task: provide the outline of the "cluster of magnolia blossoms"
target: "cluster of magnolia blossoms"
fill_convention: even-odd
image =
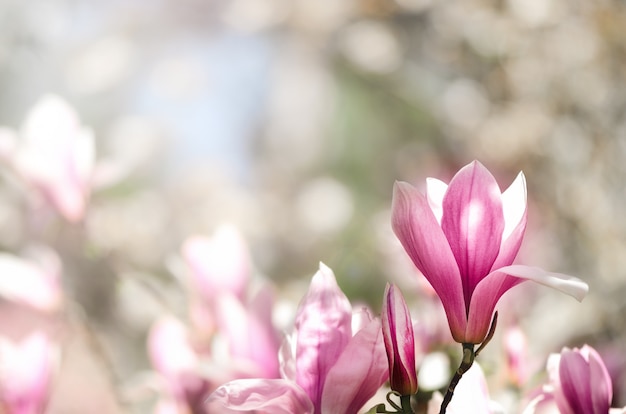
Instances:
[[[463,346],[463,359],[448,387],[440,387],[426,403],[416,397],[427,381],[418,382],[416,364],[421,360],[418,330],[398,286],[387,285],[380,319],[365,309],[353,309],[328,267],[321,265],[298,309],[293,330],[281,344],[271,320],[273,300],[270,288],[249,291],[249,258],[243,242],[232,229],[220,229],[213,238],[191,237],[182,247],[182,257],[190,274],[190,327],[170,316],[156,322],[149,336],[148,350],[158,377],[159,400],[154,412],[161,414],[232,412],[327,414],[352,414],[365,411],[381,413],[495,413],[481,368],[474,360],[491,338],[496,325],[496,306],[503,293],[528,279],[560,290],[580,300],[588,289],[579,279],[513,263],[524,236],[527,218],[525,180],[521,173],[507,190],[502,193],[493,176],[477,161],[461,169],[448,184],[429,178],[425,195],[407,183],[398,183],[394,188],[392,226],[404,249],[442,301],[452,338]],[[44,200],[69,222],[82,222],[92,186],[111,182],[123,175],[124,168],[100,168],[93,160],[93,135],[81,125],[74,111],[57,97],[46,97],[33,109],[20,133],[0,128],[0,157],[20,180],[43,196],[33,200],[35,208]],[[566,349],[548,360],[549,381],[530,399],[524,414],[559,412],[564,414],[625,412],[610,408],[613,387],[605,365],[595,350],[586,346],[579,349]],[[43,412],[47,404],[54,370],[56,346],[42,333],[35,333],[17,342],[0,339],[0,412],[19,414]],[[63,301],[60,283],[61,263],[51,252],[37,251],[33,263],[7,254],[0,255],[0,273],[13,277],[0,280],[0,297],[47,312],[57,311]],[[222,341],[225,354],[216,355],[210,345]],[[380,391],[388,395],[382,404]],[[50,134],[61,141],[49,141]]]
[[[254,379],[235,380],[218,388],[209,398],[210,402],[232,410],[269,413],[355,414],[371,405],[370,413],[431,413],[492,412],[482,371],[473,361],[492,337],[497,321],[496,305],[503,294],[515,286],[527,280],[555,288],[581,301],[589,289],[584,282],[569,276],[513,263],[519,250],[525,230],[527,217],[525,178],[521,172],[507,191],[502,192],[492,174],[481,164],[475,161],[461,169],[448,184],[428,178],[426,195],[407,183],[397,183],[393,191],[392,227],[412,261],[430,283],[442,302],[453,339],[462,345],[463,358],[443,396],[437,393],[426,405],[418,405],[413,397],[418,390],[416,367],[414,324],[402,294],[396,286],[388,285],[384,294],[381,321],[363,312],[352,314],[350,304],[337,285],[332,271],[323,264],[313,279],[308,293],[299,305],[294,330],[281,347],[281,380]],[[602,361],[592,348],[586,346],[581,349],[564,350],[559,358],[550,357],[550,382],[529,404],[526,413],[543,413],[552,408],[564,414],[608,413],[612,396],[612,385]],[[385,382],[389,387],[386,403],[376,403],[374,396]]]

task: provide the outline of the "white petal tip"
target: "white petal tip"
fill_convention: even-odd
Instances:
[[[510,275],[533,281],[540,284],[556,289],[572,297],[581,302],[589,291],[589,287],[587,283],[575,277],[564,274],[548,272],[540,268],[520,265],[513,265],[504,267],[498,270]]]

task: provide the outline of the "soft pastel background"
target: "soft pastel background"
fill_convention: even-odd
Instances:
[[[93,191],[82,224],[71,224],[32,199],[31,192],[5,168],[0,185],[0,249],[21,257],[36,244],[54,249],[62,261],[63,311],[43,312],[5,300],[0,311],[0,333],[17,340],[36,327],[46,330],[61,348],[49,406],[49,413],[151,413],[159,392],[151,384],[152,367],[145,346],[150,325],[165,313],[186,319],[188,291],[181,275],[180,247],[189,235],[212,235],[223,222],[236,226],[249,245],[254,278],[270,280],[276,287],[275,319],[285,328],[320,260],[335,270],[340,285],[353,302],[365,302],[378,312],[386,280],[398,281],[411,303],[423,289],[389,228],[391,193],[395,179],[421,185],[428,175],[449,180],[456,170],[475,158],[487,166],[505,188],[521,169],[527,176],[530,209],[529,226],[521,260],[585,279],[591,292],[582,304],[548,290],[523,286],[522,295],[501,304],[507,321],[516,320],[527,334],[534,373],[542,369],[547,353],[588,342],[597,348],[616,372],[623,370],[626,357],[626,161],[626,7],[623,2],[596,0],[479,0],[457,1],[415,0],[107,0],[2,0],[0,10],[0,125],[18,130],[40,97],[53,92],[67,101],[96,136],[96,160],[106,160],[115,179]],[[501,349],[497,343],[483,354],[487,373],[495,371]],[[626,385],[615,377],[616,406],[626,404]]]

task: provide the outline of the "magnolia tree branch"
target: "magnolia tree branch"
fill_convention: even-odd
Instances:
[[[474,348],[474,344],[463,344],[463,357],[461,363],[459,367],[452,378],[441,406],[439,414],[445,414],[448,405],[453,397],[454,391],[459,381],[464,373],[467,372],[472,365],[474,361],[475,355]]]

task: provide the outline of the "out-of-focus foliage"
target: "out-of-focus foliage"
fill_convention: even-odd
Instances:
[[[388,217],[394,180],[422,183],[427,175],[449,179],[460,166],[478,158],[506,184],[522,169],[528,177],[529,227],[522,254],[542,266],[584,278],[592,291],[581,306],[549,292],[508,303],[509,319],[523,325],[539,370],[547,352],[588,342],[611,357],[616,371],[625,364],[626,218],[621,214],[626,198],[626,6],[620,1],[512,0],[437,1],[433,0],[195,0],[171,1],[5,0],[0,5],[0,122],[0,155],[4,157],[0,196],[0,247],[4,253],[28,258],[44,244],[56,251],[62,264],[63,312],[41,314],[7,299],[1,332],[18,340],[35,326],[45,330],[63,346],[62,371],[50,400],[52,412],[84,412],[81,407],[100,406],[99,412],[151,412],[157,387],[142,374],[151,369],[145,343],[150,327],[164,312],[188,319],[188,287],[181,247],[190,235],[211,235],[224,221],[237,226],[249,244],[253,277],[276,284],[276,318],[285,329],[307,281],[322,260],[334,269],[340,285],[353,302],[361,301],[378,310],[388,279],[415,293],[424,288],[391,232]],[[41,97],[52,92],[66,100],[95,138],[93,169],[83,219],[65,219],[54,210],[50,195],[16,168],[12,144],[24,139],[28,114]],[[616,401],[626,404],[626,383],[615,380]]]

